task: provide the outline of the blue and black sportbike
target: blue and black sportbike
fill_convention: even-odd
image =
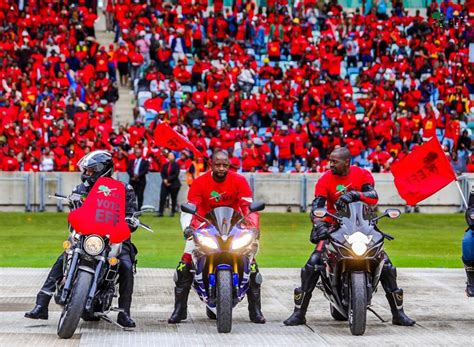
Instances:
[[[200,227],[196,229],[193,236],[196,247],[193,253],[193,262],[195,273],[193,286],[200,298],[207,306],[207,310],[212,312],[216,317],[218,333],[229,333],[232,328],[232,313],[233,307],[244,298],[249,288],[251,265],[258,251],[258,230],[246,217],[230,207],[217,207],[204,217],[197,214],[197,207],[189,202],[181,206],[182,211],[194,215],[205,223]],[[250,214],[258,211],[262,211],[265,207],[264,203],[255,202],[250,205]]]

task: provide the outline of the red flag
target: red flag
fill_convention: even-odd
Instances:
[[[431,139],[431,140],[416,148],[409,154],[399,162],[395,163],[390,167],[393,174],[396,188],[401,196],[406,201],[408,205],[414,205],[432,195],[443,188],[451,182],[456,180],[456,176],[436,136]]]
[[[167,123],[161,122],[156,128],[154,134],[155,143],[159,146],[162,146],[170,149],[179,151],[184,149],[188,149],[192,151],[196,157],[201,157],[205,156],[186,138],[182,135],[173,130]]]
[[[150,109],[156,111],[157,113],[162,110],[163,100],[161,97],[157,97],[148,99],[144,102],[144,106],[146,109]]]

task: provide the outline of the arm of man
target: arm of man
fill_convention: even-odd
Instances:
[[[313,226],[310,235],[310,242],[316,244],[326,236],[328,232],[328,222],[321,218],[315,217],[313,213],[315,209],[320,208],[324,208],[326,204],[328,196],[328,186],[324,175],[318,181],[315,187],[315,197],[312,203],[312,208],[310,214],[310,218],[312,222]]]
[[[133,173],[133,168],[134,160],[131,160],[128,164],[127,168],[127,172],[130,178],[132,178],[134,176]]]
[[[167,168],[169,164],[166,164],[162,166],[161,171],[161,177],[163,181],[168,178],[167,172]]]
[[[125,216],[128,217],[132,217],[133,215],[138,209],[137,201],[136,196],[134,190],[132,186],[127,184],[126,187],[126,207]],[[131,232],[134,232],[138,227],[137,225],[129,223],[127,219],[127,225],[128,223]]]
[[[171,182],[175,180],[179,177],[180,171],[179,165],[177,164],[173,164],[170,171],[170,175],[168,177],[168,181]]]
[[[198,214],[204,217],[207,212],[205,209],[203,202],[203,195],[201,187],[200,181],[196,179],[191,186],[188,192],[188,196],[187,198],[188,202],[194,204],[197,208],[197,214]],[[201,224],[201,221],[195,216],[193,216],[191,223],[191,227],[196,228]]]
[[[149,161],[145,159],[142,159],[141,168],[140,166],[139,174],[139,178],[141,178],[145,176],[148,173],[149,169]]]
[[[235,183],[237,186],[237,196],[239,207],[243,216],[250,214],[250,208],[249,210],[250,205],[253,201],[253,194],[251,189],[247,181],[244,176],[239,176]],[[259,213],[252,213],[247,220],[254,226],[259,227]]]
[[[346,204],[357,201],[361,201],[370,205],[375,205],[378,201],[378,195],[376,191],[374,186],[375,184],[374,179],[371,173],[366,170],[362,170],[361,173],[363,175],[362,180],[361,191],[356,191],[354,190],[347,193],[340,197],[336,203],[336,205],[341,204]]]

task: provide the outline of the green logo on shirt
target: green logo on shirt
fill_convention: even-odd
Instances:
[[[213,199],[217,202],[219,202],[221,200],[222,196],[222,194],[221,194],[216,191],[212,191],[210,195],[211,195],[211,198],[209,199]]]
[[[112,188],[112,189],[104,185],[100,185],[98,189],[100,193],[103,193],[105,197],[110,195],[112,191],[116,190],[116,188]]]
[[[347,188],[352,184],[348,184],[347,186],[345,186],[342,184],[338,184],[336,187],[336,191],[341,195],[345,194],[347,192]]]
[[[343,193],[345,191],[346,187],[344,185],[340,184],[336,186],[336,191]]]

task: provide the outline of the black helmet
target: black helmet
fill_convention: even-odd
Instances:
[[[112,175],[114,167],[112,156],[109,152],[102,150],[98,150],[89,153],[84,156],[77,164],[81,172],[82,172],[81,179],[85,186],[92,187],[99,177],[109,177]],[[94,173],[90,176],[86,174],[86,169],[93,169]]]

